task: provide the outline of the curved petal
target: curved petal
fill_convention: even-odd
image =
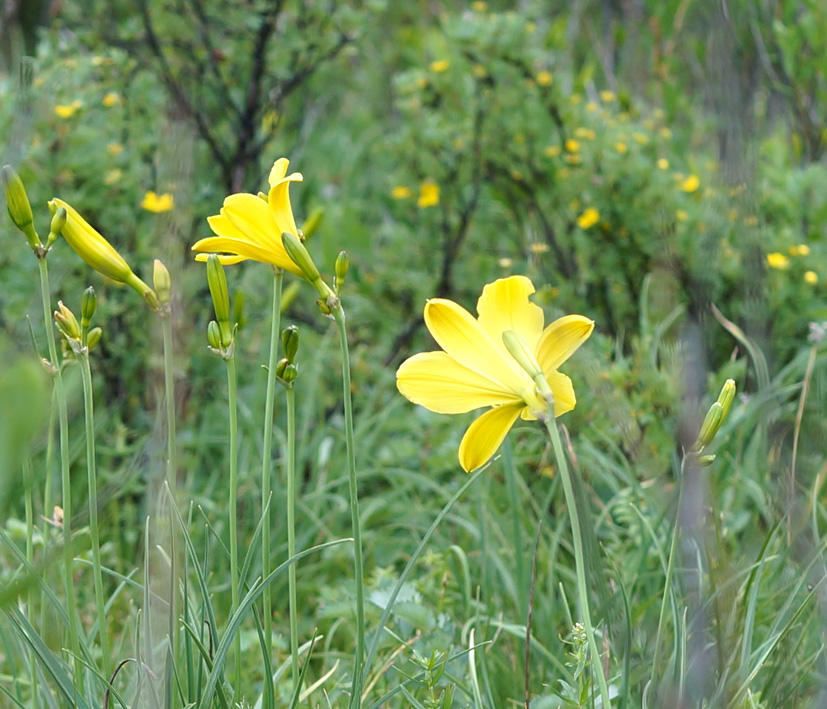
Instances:
[[[512,330],[519,334],[532,352],[536,352],[536,347],[543,331],[544,315],[541,308],[529,300],[529,296],[536,291],[528,277],[517,275],[497,280],[485,286],[477,304],[480,325],[485,329],[495,343],[502,345],[502,336],[505,331]]]
[[[594,321],[581,315],[569,315],[557,319],[544,330],[537,345],[537,359],[547,377],[574,353],[590,335],[594,328]]]
[[[221,212],[236,228],[240,230],[250,239],[265,248],[283,250],[281,243],[281,231],[275,221],[267,203],[256,195],[241,193],[228,196],[224,201],[224,205]]]
[[[456,362],[451,356],[444,352],[427,352],[415,355],[402,363],[397,372],[397,386],[401,394],[411,401],[437,413],[453,414],[464,413],[478,408],[507,404],[521,403],[520,398],[510,391]]]
[[[576,398],[573,386],[569,377],[559,372],[555,371],[545,375],[554,395],[554,410],[555,418],[575,408],[576,402]]]
[[[525,404],[521,403],[511,404],[496,407],[478,417],[467,430],[461,442],[458,453],[460,464],[466,472],[471,472],[484,464],[494,455],[523,409]]]
[[[426,303],[424,317],[426,325],[439,346],[461,365],[496,383],[502,388],[509,390],[521,398],[527,398],[533,391],[534,385],[529,376],[505,350],[504,345],[497,346],[475,318],[463,308],[454,302],[443,299],[431,299]]]
[[[289,160],[283,157],[275,160],[268,177],[268,183],[271,188],[280,182],[285,181],[301,181],[302,177],[301,173],[293,173],[288,176],[287,174],[287,170],[289,166]]]
[[[290,181],[299,181],[303,178],[299,172],[294,174],[276,183],[269,191],[268,200],[271,213],[279,231],[279,237],[284,231],[298,237],[298,232],[292,210],[289,193]]]
[[[219,257],[219,262],[223,265],[233,265],[250,259],[248,257],[236,255],[214,254]],[[195,260],[199,262],[207,262],[211,253],[196,253]]]
[[[255,232],[247,234],[249,230],[245,231],[237,227],[227,216],[223,208],[220,214],[208,217],[207,220],[210,227],[217,236],[225,237],[242,241],[250,241],[265,249],[269,249],[272,243],[269,239],[261,243],[258,238],[260,236]]]
[[[248,240],[240,240],[217,236],[201,239],[192,246],[192,251],[197,251],[228,254],[267,263],[289,271],[297,275],[301,275],[297,267],[287,256],[283,249],[280,254],[274,250],[265,249]]]

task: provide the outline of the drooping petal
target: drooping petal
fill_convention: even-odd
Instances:
[[[287,176],[287,171],[289,164],[289,159],[282,157],[275,161],[268,178],[268,183],[271,188],[277,184],[284,181],[301,181],[302,177],[301,173],[293,173]]]
[[[576,402],[576,398],[573,386],[569,377],[559,372],[555,371],[549,373],[545,373],[546,378],[554,395],[554,410],[555,418],[575,408]]]
[[[279,230],[279,236],[285,232],[298,236],[298,232],[292,210],[289,193],[290,182],[303,180],[301,173],[293,173],[293,174],[275,183],[269,191],[268,200],[272,216]]]
[[[249,240],[240,240],[217,236],[201,239],[192,246],[192,250],[197,251],[222,254],[222,253],[268,263],[296,274],[300,275],[298,268],[287,256],[282,246],[281,253],[274,249],[265,249]]]
[[[424,315],[426,325],[439,346],[461,365],[498,384],[503,388],[523,398],[533,391],[534,385],[530,378],[506,352],[504,346],[498,346],[470,313],[454,302],[443,299],[431,299],[426,304]]]
[[[502,346],[502,336],[505,331],[512,330],[519,334],[532,352],[536,351],[537,344],[543,331],[544,315],[541,308],[529,300],[529,296],[536,291],[528,277],[518,275],[497,280],[485,286],[477,303],[478,321],[496,344]]]
[[[549,325],[543,332],[537,346],[537,359],[547,377],[553,372],[577,350],[590,335],[594,328],[594,322],[590,319],[580,315],[569,315],[560,318]]]
[[[507,404],[521,403],[520,398],[512,392],[456,362],[451,356],[444,352],[428,352],[415,355],[402,363],[397,372],[397,388],[407,399],[437,413],[455,414],[468,412],[478,408]]]
[[[520,402],[496,407],[484,413],[471,424],[462,439],[458,453],[460,464],[466,472],[471,472],[484,464],[494,455],[523,409],[525,405]]]

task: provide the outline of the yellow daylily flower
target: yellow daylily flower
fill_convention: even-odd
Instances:
[[[173,194],[168,193],[164,193],[160,195],[151,190],[146,192],[144,197],[140,204],[143,209],[150,212],[158,214],[172,210],[175,206]]]
[[[566,315],[544,328],[544,315],[541,308],[528,300],[535,288],[526,276],[510,276],[485,285],[477,304],[478,319],[453,301],[438,298],[427,301],[424,313],[426,326],[442,350],[417,354],[405,361],[397,370],[397,388],[410,401],[437,413],[458,414],[485,407],[492,407],[474,421],[465,433],[458,451],[459,461],[465,471],[470,472],[482,466],[494,455],[517,418],[533,420],[547,412],[548,404],[537,392],[536,384],[510,353],[503,341],[503,334],[508,331],[516,333],[539,364],[554,396],[554,415],[558,416],[575,408],[576,399],[571,380],[557,370],[591,334],[595,323],[582,315]]]
[[[301,173],[286,174],[290,162],[285,158],[280,158],[274,164],[269,176],[270,189],[266,200],[256,195],[245,193],[234,194],[227,197],[219,214],[208,218],[208,222],[215,236],[202,239],[192,246],[192,251],[203,252],[196,255],[196,260],[206,261],[210,253],[218,253],[221,263],[225,266],[249,259],[271,264],[300,276],[302,272],[289,257],[282,243],[282,234],[286,232],[298,237],[299,233],[293,216],[289,195],[289,184],[303,180]]]

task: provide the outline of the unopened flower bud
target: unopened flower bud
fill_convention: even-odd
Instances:
[[[703,422],[696,442],[693,447],[694,450],[701,450],[710,444],[714,438],[721,424],[722,420],[723,407],[717,400],[710,408],[705,417]]]
[[[8,212],[12,221],[25,235],[30,247],[34,250],[42,246],[33,226],[33,215],[31,207],[23,182],[11,166],[5,165],[0,172],[0,179],[7,203]]]
[[[349,269],[349,258],[346,251],[341,251],[338,256],[335,262],[334,273],[335,273],[334,286],[337,292],[341,289]]]
[[[286,384],[290,385],[294,382],[297,377],[298,373],[298,369],[296,365],[290,362],[285,368],[280,378]]]
[[[61,331],[67,338],[79,340],[81,336],[81,331],[76,318],[72,312],[64,305],[62,301],[58,301],[58,310],[54,311],[54,316],[57,324]]]
[[[699,467],[708,467],[713,463],[716,457],[713,453],[708,455],[703,455],[698,457],[696,462]]]
[[[218,256],[214,254],[210,254],[207,261],[207,279],[212,298],[217,321],[220,323],[229,323],[230,311],[228,290],[226,278],[223,267]]]
[[[102,329],[99,327],[95,327],[90,330],[87,334],[87,347],[90,352],[100,341],[102,337]]]
[[[221,350],[221,337],[219,325],[216,321],[212,320],[208,323],[207,337],[209,346],[215,350]]]
[[[508,351],[517,362],[529,375],[533,379],[543,375],[542,369],[535,356],[529,349],[524,339],[515,330],[506,330],[502,336],[503,343]]]
[[[286,358],[282,358],[277,362],[275,370],[275,375],[277,379],[282,379],[285,371],[288,365],[290,365],[290,360]]]
[[[332,312],[326,301],[320,298],[316,299],[317,306],[318,306],[321,313],[326,316],[331,316]]]
[[[302,234],[305,240],[313,236],[313,234],[317,231],[323,220],[324,214],[324,209],[321,207],[315,207],[302,226]]]
[[[95,312],[97,303],[96,294],[94,288],[91,286],[84,291],[82,298],[81,311],[81,318],[82,330],[87,330]]]
[[[290,325],[282,331],[282,341],[285,358],[290,362],[294,362],[299,345],[299,329],[294,325]]]
[[[161,305],[165,305],[170,301],[171,295],[171,281],[168,269],[165,266],[159,259],[155,259],[153,271],[153,284],[158,300]]]
[[[320,274],[307,249],[296,236],[285,231],[282,235],[282,241],[286,251],[290,258],[302,272],[307,280],[314,284],[320,279]]]
[[[56,240],[58,236],[62,231],[67,221],[67,212],[64,207],[60,207],[54,212],[50,225],[50,231],[44,248],[49,249]]]
[[[735,397],[736,391],[736,385],[733,379],[727,379],[718,397],[717,402],[721,404],[722,408],[722,424],[729,412]]]

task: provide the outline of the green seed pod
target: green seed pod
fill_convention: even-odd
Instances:
[[[299,345],[299,329],[294,325],[290,325],[282,331],[282,343],[285,357],[289,362],[293,362],[295,359]]]

